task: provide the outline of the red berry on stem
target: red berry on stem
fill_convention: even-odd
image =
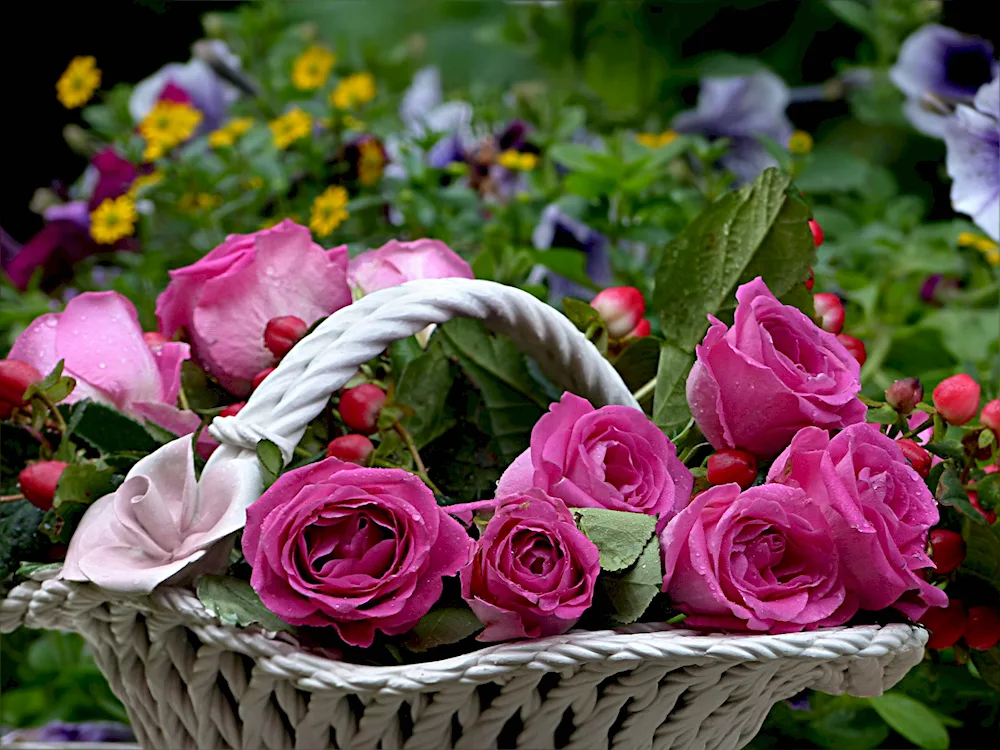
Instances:
[[[252,389],[256,390],[268,375],[269,375],[277,368],[271,367],[261,371],[256,375],[254,377],[252,381]]]
[[[756,457],[745,451],[735,449],[721,450],[709,457],[707,465],[707,478],[710,484],[717,485],[732,483],[737,483],[742,489],[746,489],[752,485],[757,476],[758,470]]]
[[[590,303],[592,307],[598,311],[606,324],[611,338],[618,339],[626,337],[638,324],[645,312],[646,307],[642,293],[635,287],[624,286],[605,289],[598,293]]]
[[[20,472],[18,479],[21,492],[31,503],[42,510],[49,510],[52,505],[58,482],[64,470],[69,465],[61,461],[41,461],[28,466]]]
[[[966,642],[971,649],[982,650],[989,650],[1000,641],[1000,612],[996,608],[984,605],[969,607],[965,636]]]
[[[812,233],[815,245],[817,247],[821,246],[824,240],[824,233],[818,222],[814,219],[809,219],[809,227]]]
[[[923,387],[921,382],[918,378],[912,377],[895,381],[885,392],[887,402],[899,413],[905,415],[912,413],[916,406],[923,398]]]
[[[43,376],[35,367],[22,361],[13,359],[2,359],[0,363],[0,407],[5,408],[6,412],[5,418],[14,407],[23,405],[25,391],[31,386],[41,381]]]
[[[807,290],[811,292],[814,287],[815,279],[814,269],[810,267],[808,270],[808,276],[804,283]]]
[[[142,335],[143,340],[150,349],[156,349],[165,344],[170,343],[170,339],[158,332],[144,332]]]
[[[956,532],[944,529],[936,529],[930,532],[931,555],[935,565],[937,573],[944,575],[949,573],[956,569],[965,558],[965,543],[961,535]]]
[[[975,416],[978,409],[980,397],[980,385],[965,372],[945,379],[934,390],[932,396],[933,403],[938,412],[945,421],[953,425],[963,425],[967,423]]]
[[[983,408],[980,414],[980,421],[983,425],[991,430],[1000,438],[1000,399],[994,399],[986,404]]]
[[[281,316],[269,320],[264,332],[264,342],[267,349],[276,357],[280,359],[307,333],[308,326],[303,320],[295,316]]]
[[[361,465],[365,465],[368,459],[375,449],[374,445],[366,436],[358,434],[350,434],[336,438],[329,443],[326,456]]]
[[[964,635],[967,622],[967,616],[965,608],[961,600],[952,599],[946,608],[935,607],[928,609],[919,622],[925,626],[931,633],[927,643],[928,648],[937,650],[947,648],[953,645]]]
[[[350,429],[363,434],[372,434],[378,430],[377,424],[379,415],[386,400],[386,393],[380,388],[372,384],[363,384],[343,392],[339,404],[339,412],[344,422]]]
[[[860,365],[864,365],[867,358],[866,348],[863,342],[858,338],[845,334],[838,334],[837,339],[858,362]]]
[[[226,417],[234,416],[239,413],[246,404],[246,402],[236,402],[238,403],[231,404],[222,409],[219,416]]]
[[[968,498],[971,504],[983,517],[990,526],[995,522],[997,517],[995,511],[991,510],[986,510],[979,504],[978,497],[978,493],[975,491],[968,491]],[[987,473],[991,473],[988,470]]]
[[[928,477],[931,467],[932,458],[930,453],[913,440],[906,438],[901,438],[896,441],[905,458],[918,474],[925,479]]]
[[[651,334],[651,324],[647,319],[642,318],[632,331],[628,334],[627,338],[642,338]]]
[[[830,293],[816,293],[814,297],[814,305],[816,316],[820,319],[823,330],[836,334],[843,329],[845,314],[843,304],[837,295]]]

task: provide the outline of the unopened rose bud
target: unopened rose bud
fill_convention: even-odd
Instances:
[[[366,436],[358,434],[350,434],[336,438],[329,443],[326,456],[362,465],[367,463],[368,459],[375,449],[373,444]]]
[[[252,381],[252,389],[257,390],[261,384],[276,368],[272,367],[261,371],[255,375]]]
[[[927,647],[934,650],[939,650],[953,646],[964,634],[967,624],[967,613],[964,605],[961,600],[952,599],[946,608],[936,607],[929,608],[919,621],[919,622],[932,632],[927,642]]]
[[[628,334],[627,338],[642,338],[651,335],[651,325],[648,319],[642,318],[632,331]]]
[[[932,460],[931,454],[912,439],[904,438],[897,440],[897,444],[908,463],[912,466],[919,476],[926,479],[930,471]]]
[[[818,222],[814,219],[809,219],[809,227],[813,236],[815,246],[818,247],[824,242],[824,233]]]
[[[903,415],[909,415],[923,398],[923,387],[921,382],[918,378],[912,377],[895,381],[885,392],[886,401],[898,412]]]
[[[837,295],[830,293],[816,293],[814,297],[814,307],[816,316],[820,319],[823,330],[835,334],[840,333],[843,328],[845,316],[843,304]]]
[[[27,389],[42,380],[42,375],[36,368],[29,364],[15,359],[0,360],[0,420],[9,418],[14,408],[22,406],[24,402],[24,396]]]
[[[815,274],[813,268],[810,267],[808,270],[808,276],[804,283],[807,290],[811,292],[813,290],[815,282]]]
[[[264,339],[265,347],[276,357],[280,359],[285,356],[300,339],[304,336],[308,329],[308,325],[301,319],[295,316],[281,316],[272,319],[268,322],[264,332]]]
[[[61,461],[41,461],[30,465],[20,472],[18,481],[21,492],[29,502],[42,510],[49,510],[52,506],[59,479],[68,464]]]
[[[983,425],[991,430],[1000,438],[1000,399],[994,399],[986,404],[983,408],[980,414],[980,421]]]
[[[866,347],[862,341],[856,337],[841,333],[837,335],[837,339],[858,362],[860,366],[866,362],[867,356]]]
[[[962,373],[950,377],[942,381],[934,390],[932,396],[934,406],[943,419],[950,424],[959,426],[967,423],[977,414],[981,392],[979,384],[967,374]]]
[[[378,430],[378,418],[386,399],[386,393],[380,388],[373,384],[363,384],[345,391],[341,396],[338,408],[342,419],[347,427],[356,432],[364,434],[372,434]]]
[[[628,335],[638,324],[645,312],[645,303],[642,293],[634,287],[623,286],[605,289],[598,293],[591,302],[591,306],[599,312],[607,326],[609,335],[615,339],[621,339]]]
[[[227,406],[221,410],[219,416],[226,417],[230,417],[235,416],[246,406],[246,402],[237,402]]]

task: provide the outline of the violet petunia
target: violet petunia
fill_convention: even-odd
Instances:
[[[979,88],[997,75],[998,66],[994,58],[994,47],[989,41],[936,24],[927,24],[908,37],[902,45],[896,62],[889,72],[890,79],[907,98],[903,112],[918,131],[933,137],[944,137],[948,111],[957,104],[971,104]]]
[[[947,149],[946,164],[948,174],[952,178],[951,199],[953,207],[958,211],[967,214],[993,239],[1000,241],[1000,75],[977,90],[972,107],[959,103],[954,114],[947,120],[944,137]]]
[[[565,213],[553,204],[544,209],[539,223],[533,231],[532,239],[534,247],[539,250],[557,249],[575,249],[583,252],[586,258],[585,269],[588,276],[597,286],[609,285],[613,278],[608,249],[608,240],[604,235]],[[532,273],[532,284],[547,280],[551,300],[557,302],[568,296],[590,300],[594,295],[594,291],[539,266]]]

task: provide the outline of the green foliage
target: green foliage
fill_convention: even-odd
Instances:
[[[67,420],[69,434],[83,440],[104,453],[139,452],[148,453],[155,450],[166,441],[162,441],[153,436],[144,426],[110,407],[85,399],[75,403],[69,409]]]
[[[260,466],[262,481],[265,489],[275,482],[284,467],[284,460],[280,450],[276,444],[269,440],[260,440],[256,447],[256,452]]]
[[[198,580],[196,592],[199,599],[210,613],[217,617],[225,624],[240,626],[257,625],[273,632],[294,630],[292,627],[282,621],[265,607],[249,582],[226,576],[203,576]]]
[[[443,607],[434,609],[422,618],[404,638],[403,643],[408,649],[417,653],[422,653],[437,647],[457,643],[470,637],[484,627],[469,608]]]
[[[573,510],[579,527],[589,539],[594,542],[600,552],[600,564],[603,571],[618,571],[630,566],[637,560],[651,537],[656,525],[656,517],[643,514],[598,508],[577,508]]]

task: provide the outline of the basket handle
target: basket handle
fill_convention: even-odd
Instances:
[[[461,279],[414,280],[396,287],[377,291],[331,315],[309,335],[299,342],[253,394],[243,409],[234,417],[217,417],[208,429],[225,446],[213,455],[211,464],[236,456],[243,450],[254,451],[259,440],[268,439],[279,447],[287,464],[308,423],[320,414],[330,395],[349,381],[361,366],[382,352],[390,343],[459,316],[482,320],[491,330],[508,335],[523,352],[534,358],[552,381],[590,399],[596,405],[618,404],[640,408],[616,370],[565,316],[522,290],[490,281]]]

